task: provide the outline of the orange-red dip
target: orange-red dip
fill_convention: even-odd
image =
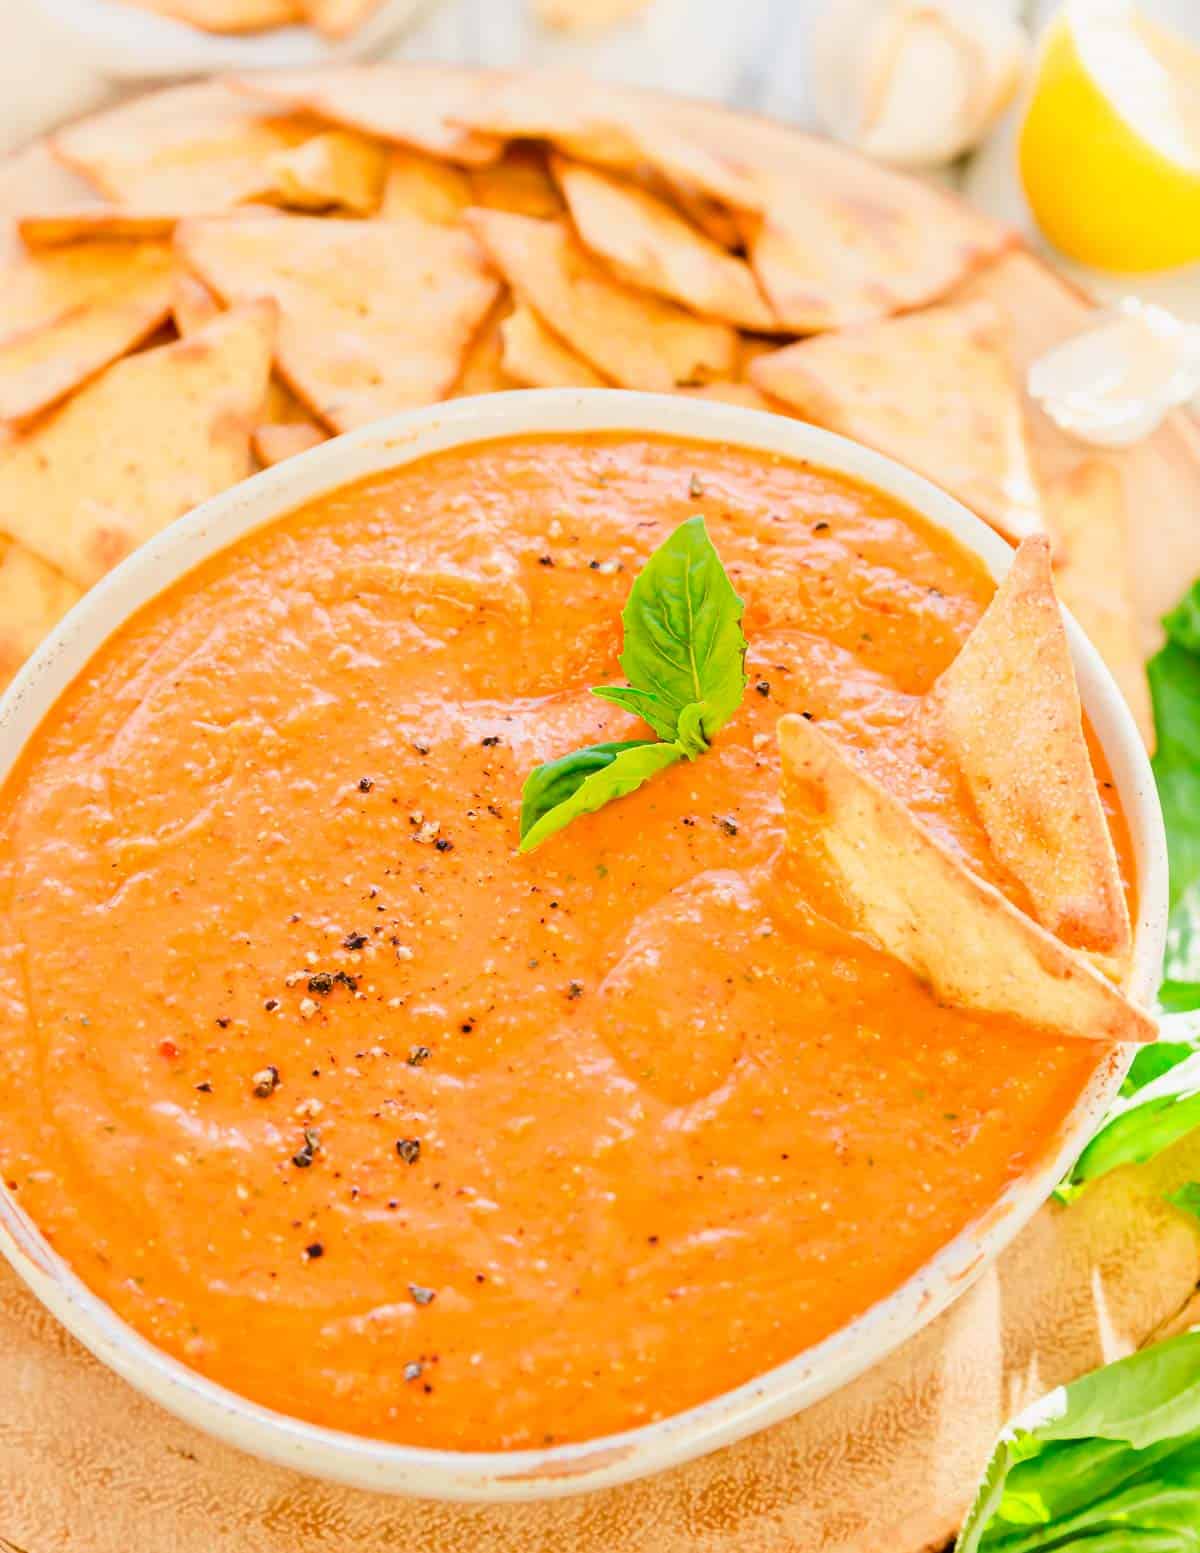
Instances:
[[[805,710],[866,750],[872,766],[993,879],[987,848],[932,754],[915,749],[903,721],[969,632],[992,590],[980,564],[886,497],[821,472],[742,451],[654,440],[579,438],[503,442],[444,455],[338,493],[252,536],[181,582],[119,632],[47,718],[0,801],[0,1167],[17,1198],[88,1284],[138,1330],[209,1377],[298,1417],[389,1439],[451,1448],[521,1447],[593,1437],[682,1410],[796,1354],[895,1289],[1038,1158],[1098,1062],[1099,1049],[939,1007],[903,967],[804,912],[802,859],[782,871],[775,718]],[[520,786],[534,764],[586,743],[643,731],[586,687],[619,678],[620,610],[639,565],[680,521],[700,510],[747,608],[750,690],[711,750],[521,857],[517,847]]]

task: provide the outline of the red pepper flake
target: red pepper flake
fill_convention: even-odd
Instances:
[[[313,1260],[320,1259],[324,1254],[324,1247],[322,1243],[318,1242],[314,1242],[306,1246],[304,1254],[307,1260]]]
[[[212,1084],[207,1080],[196,1085],[195,1087],[198,1092],[205,1093],[212,1093]]]
[[[419,1160],[421,1153],[421,1143],[418,1138],[406,1138],[397,1139],[395,1146],[398,1156],[408,1165],[415,1165]]]
[[[358,786],[359,792],[368,793],[372,791],[374,786],[374,781],[369,777],[365,776],[359,779]]]
[[[829,530],[830,525],[827,521],[821,520],[813,525],[813,533],[820,533]]]
[[[759,679],[755,685],[755,689],[759,695],[765,698],[769,696],[771,688],[769,681],[765,679]]]
[[[417,1067],[421,1066],[433,1055],[429,1047],[422,1045],[418,1045],[411,1048],[406,1061],[408,1066]]]
[[[714,821],[725,835],[732,836],[738,835],[738,824],[734,819],[728,816],[720,816],[714,815]]]
[[[310,977],[307,984],[308,990],[312,993],[323,996],[333,991],[334,979],[330,973],[324,972],[317,972]]]
[[[481,745],[486,748],[490,748],[498,746],[501,742],[501,737],[498,735],[491,735],[481,738]]]
[[[343,947],[351,951],[361,950],[369,941],[368,935],[357,931],[351,931],[343,941]]]
[[[179,1054],[179,1050],[175,1042],[168,1038],[164,1038],[159,1045],[159,1052],[161,1056],[167,1059],[173,1059],[177,1058]]]
[[[576,980],[571,980],[568,985],[567,996],[569,1000],[576,1000],[582,996],[584,989],[583,984]]]
[[[264,1006],[265,1010],[269,1012],[273,1012],[279,1009],[280,1003],[277,998],[271,998],[265,1001]]]
[[[434,849],[441,853],[446,853],[453,850],[453,843],[449,840],[443,837],[439,837],[434,842]]]

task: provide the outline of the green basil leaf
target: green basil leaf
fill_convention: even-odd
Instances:
[[[731,718],[741,702],[746,682],[744,663],[747,644],[741,628],[744,604],[733,588],[700,515],[685,521],[651,556],[636,579],[623,612],[624,642],[620,663],[632,687],[650,695],[677,715],[694,703],[702,704],[700,724],[705,743]]]
[[[670,741],[674,740],[676,735],[677,717],[676,710],[651,693],[631,687],[605,686],[593,688],[591,693],[599,698],[617,705],[635,714],[648,724],[660,738]]]
[[[1200,1221],[1200,1182],[1188,1182],[1169,1195],[1167,1200],[1180,1209]]]
[[[1200,1126],[1200,1055],[1194,1053],[1127,1097],[1117,1102],[1072,1169],[1067,1184],[1072,1187],[1099,1178],[1119,1166],[1146,1162]]]
[[[1059,1389],[1027,1411],[1000,1438],[959,1539],[957,1553],[1036,1553],[1070,1549],[1078,1553],[1195,1553],[1200,1515],[1200,1333],[1190,1333],[1155,1345]]]
[[[592,812],[640,787],[646,780],[683,758],[684,752],[676,743],[652,741],[632,741],[589,746],[536,768],[527,779],[523,792],[520,850],[526,853],[578,817]]]
[[[704,723],[707,712],[707,704],[702,702],[693,702],[680,711],[677,724],[677,741],[692,760],[709,748],[705,733]]]
[[[1178,608],[1164,620],[1169,642],[1147,665],[1154,710],[1157,746],[1153,767],[1166,825],[1170,871],[1170,908],[1164,994],[1173,1010],[1200,1006],[1200,586],[1196,584]]]

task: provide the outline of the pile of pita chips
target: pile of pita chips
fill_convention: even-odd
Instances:
[[[803,856],[806,876],[818,880],[813,905],[833,923],[868,939],[928,984],[940,1001],[985,1014],[1018,1015],[1028,1023],[1055,1034],[1100,1041],[1153,1041],[1157,1033],[1153,1021],[1130,1003],[1086,958],[1061,943],[936,841],[905,805],[855,764],[855,759],[805,718],[789,715],[778,722],[789,847]]]
[[[1021,389],[1010,358],[1008,330],[1003,313],[986,301],[943,304],[924,311],[807,340],[757,358],[748,369],[753,385],[806,418],[894,457],[948,490],[1014,541],[1047,528],[1027,445]]]
[[[279,305],[280,319],[276,366],[288,384],[316,416],[334,431],[346,431],[408,408],[434,403],[451,392],[472,339],[497,298],[499,286],[467,232],[410,219],[364,224],[291,216],[277,219],[199,218],[181,225],[176,242],[185,261],[226,304],[270,296]]]
[[[92,117],[0,165],[0,261],[12,265],[0,310],[0,437],[32,435],[121,358],[204,328],[231,307],[271,297],[281,313],[271,380],[250,439],[257,463],[269,464],[380,415],[443,398],[530,386],[632,386],[813,417],[875,444],[943,484],[1012,537],[1048,529],[1064,586],[1142,715],[1146,707],[1128,596],[1114,563],[1122,542],[1110,487],[1021,396],[1012,369],[1087,317],[1084,305],[1030,257],[1007,252],[1009,232],[950,198],[814,139],[716,107],[553,74],[496,74],[399,63],[271,74],[173,87]],[[377,0],[146,0],[202,25],[240,26],[286,14],[340,33]],[[1157,459],[1135,449],[1114,459],[1140,508]],[[789,336],[840,330],[787,346]]]
[[[250,436],[266,398],[275,329],[274,305],[261,301],[219,317],[186,339],[118,361],[56,411],[0,444],[0,532],[10,535],[80,588],[87,588],[135,547],[203,500],[230,487],[251,473]]]
[[[470,226],[520,302],[535,312],[562,341],[611,382],[625,388],[666,391],[730,374],[736,361],[737,336],[730,326],[700,319],[675,305],[626,285],[597,263],[563,224],[488,210],[472,210],[467,217]]]

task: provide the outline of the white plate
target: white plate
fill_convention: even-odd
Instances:
[[[507,1453],[445,1451],[385,1443],[310,1425],[250,1403],[171,1359],[126,1325],[75,1276],[8,1193],[0,1186],[0,1250],[48,1308],[102,1361],[177,1415],[241,1448],[302,1471],[369,1489],[449,1500],[530,1500],[592,1490],[647,1475],[716,1449],[816,1402],[892,1352],[961,1294],[1030,1219],[1095,1130],[1115,1096],[1133,1053],[1097,1049],[1097,1070],[1060,1131],[1031,1170],[899,1289],[815,1347],[702,1405],[650,1425],[586,1443]],[[904,503],[978,555],[995,578],[1004,574],[1011,562],[1011,547],[956,501],[912,472],[850,441],[793,419],[713,402],[609,390],[557,390],[504,393],[460,400],[378,422],[271,468],[202,505],[135,552],[86,595],[41,646],[0,701],[0,782],[51,707],[110,635],[141,607],[199,564],[243,535],[334,489],[448,448],[520,434],[626,431],[721,442],[801,460],[855,477]],[[1167,868],[1162,818],[1149,762],[1128,708],[1095,650],[1070,618],[1067,627],[1083,704],[1107,757],[1133,837],[1139,891],[1130,993],[1148,1003],[1156,990],[1165,940]]]
[[[36,0],[49,19],[71,36],[97,70],[112,78],[138,80],[270,69],[297,69],[364,58],[379,51],[433,0],[383,0],[365,23],[344,40],[329,42],[311,27],[291,26],[245,35],[212,34],[118,0]]]

